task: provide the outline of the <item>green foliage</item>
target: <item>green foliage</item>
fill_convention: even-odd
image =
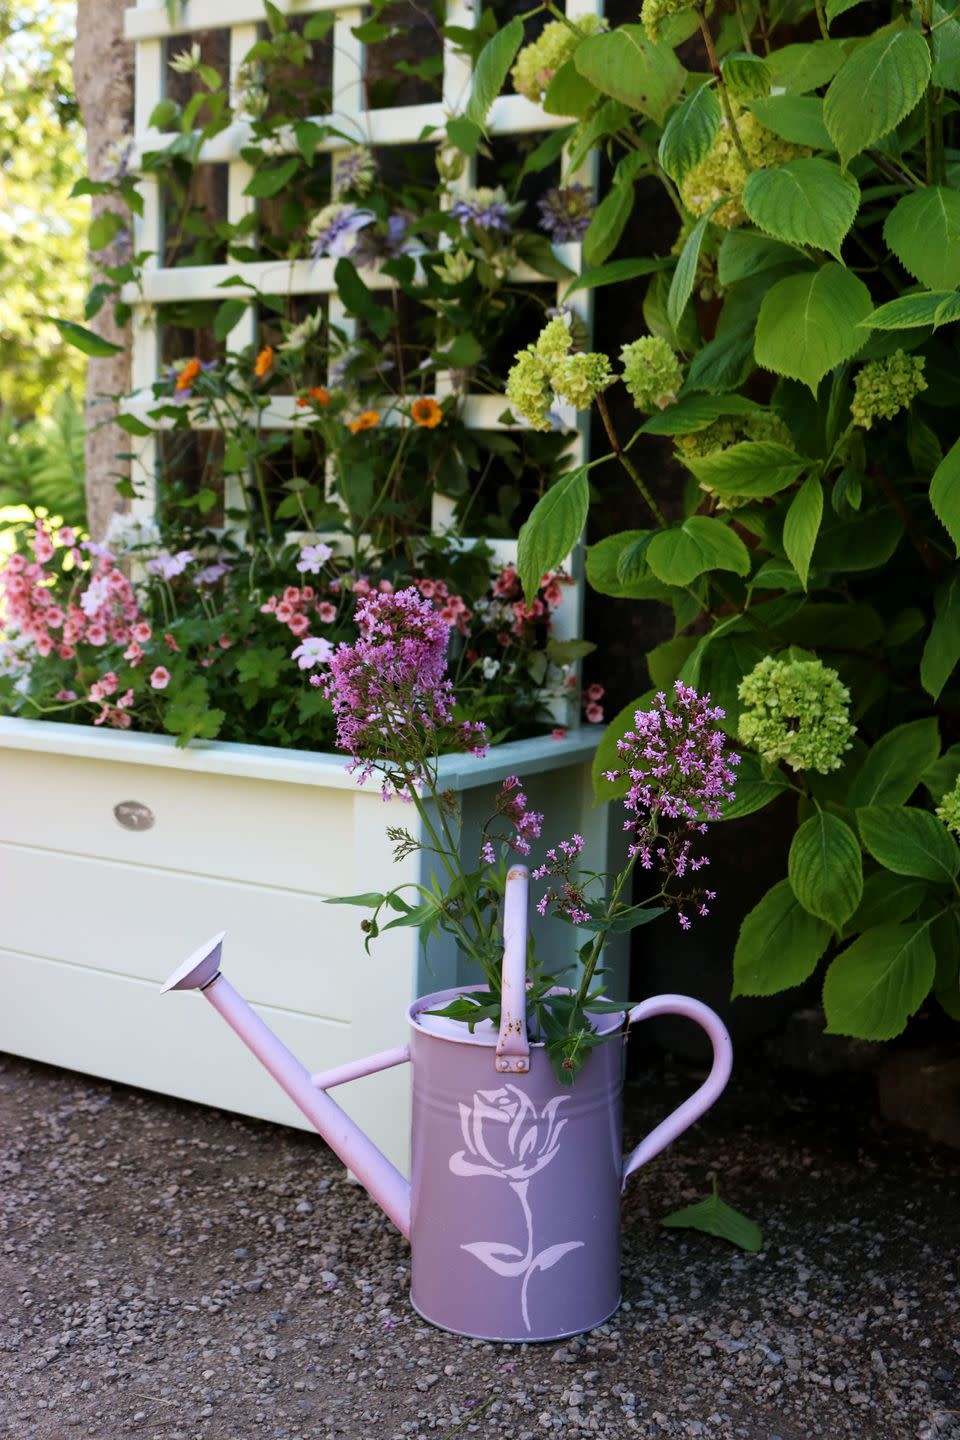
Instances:
[[[85,516],[84,485],[84,431],[82,409],[69,391],[55,400],[49,415],[17,426],[9,412],[0,411],[0,508],[26,506],[32,510],[41,505],[50,515],[61,517],[66,524],[81,526]]]
[[[63,336],[46,316],[81,313],[88,271],[86,248],[89,201],[73,188],[84,172],[83,135],[72,87],[71,56],[76,7],[68,0],[49,0],[44,6],[17,4],[15,0],[0,0],[0,215],[6,217],[0,249],[0,410],[11,412],[17,423],[37,414],[48,415],[55,400],[68,388],[79,397],[86,363],[65,345]]]
[[[758,1253],[763,1247],[763,1236],[759,1227],[720,1198],[716,1179],[714,1177],[712,1195],[706,1199],[676,1211],[662,1219],[660,1223],[667,1228],[692,1229],[727,1240],[736,1247],[749,1253]]]
[[[539,501],[520,531],[518,553],[518,569],[525,596],[529,604],[535,594],[544,574],[564,561],[581,536],[584,527],[589,500],[589,487],[585,468],[579,467],[558,479],[553,486]]]

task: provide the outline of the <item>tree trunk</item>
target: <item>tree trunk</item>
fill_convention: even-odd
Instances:
[[[134,81],[133,48],[123,39],[123,16],[129,0],[79,0],[74,70],[77,97],[86,128],[89,175],[96,180],[115,177],[132,133]],[[109,397],[127,392],[130,386],[130,326],[117,327],[109,301],[88,326],[102,337],[125,348],[109,358],[89,359],[86,393],[86,495],[89,533],[96,539],[101,539],[114,512],[124,507],[116,492],[116,482],[129,475],[129,463],[117,460],[117,454],[129,449],[129,438],[115,424],[104,423],[117,409]],[[121,233],[109,248],[96,254],[93,268],[123,263],[130,250],[130,237]],[[110,196],[92,198],[92,218],[115,205]]]

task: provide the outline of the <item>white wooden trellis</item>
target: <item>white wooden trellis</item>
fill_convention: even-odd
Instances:
[[[163,264],[163,219],[158,180],[146,175],[142,180],[143,214],[136,221],[136,250],[149,253],[140,282],[125,287],[124,297],[134,310],[132,378],[140,409],[149,405],[151,386],[160,374],[160,308],[174,302],[224,299],[223,281],[237,276],[262,293],[327,297],[330,319],[345,329],[349,324],[335,290],[333,259],[253,262],[168,267]],[[343,0],[276,0],[278,10],[293,16],[335,11],[332,33],[332,114],[308,117],[371,147],[424,144],[424,137],[443,144],[447,119],[464,111],[471,87],[470,63],[445,41],[441,101],[370,110],[364,108],[364,47],[352,33],[364,18],[362,6],[343,6]],[[165,0],[142,0],[125,14],[125,33],[135,47],[134,167],[142,153],[162,149],[172,138],[150,129],[149,118],[165,94],[168,60],[177,53],[176,41],[206,30],[229,30],[230,94],[235,99],[239,71],[265,17],[262,0],[185,0],[172,11]],[[227,221],[236,225],[257,203],[244,194],[251,172],[241,153],[251,140],[249,123],[239,118],[201,147],[199,162],[227,165]],[[492,138],[548,131],[569,123],[565,117],[550,115],[520,94],[503,94],[494,101],[486,121]],[[156,504],[157,444],[151,435],[136,442],[139,494],[133,508],[145,518],[152,515]],[[554,622],[560,639],[579,635],[582,617],[582,562],[579,548],[567,562],[574,581]],[[468,428],[502,430],[505,400],[499,395],[467,394],[460,411]],[[263,428],[289,429],[305,421],[293,397],[273,397],[261,417]],[[588,420],[568,410],[559,413],[571,437],[569,459],[575,465],[587,457]],[[447,0],[447,22],[467,29],[479,19],[479,0]],[[257,315],[250,305],[229,335],[231,348],[241,349],[256,340]],[[435,495],[431,514],[435,530],[452,524],[452,501]],[[567,303],[590,329],[592,318],[591,291],[578,291]],[[569,243],[553,247],[556,254],[575,274],[581,269],[581,245]],[[570,15],[602,14],[603,0],[568,0]],[[370,289],[391,289],[393,281],[375,270],[363,276]],[[297,150],[292,129],[272,141],[278,154]],[[334,161],[344,141],[330,134],[317,146]],[[590,158],[576,174],[566,176],[592,186],[596,177]],[[521,264],[511,278],[543,284],[543,276]],[[496,550],[501,563],[516,559],[515,542],[498,542]],[[475,182],[475,163],[471,161],[455,187],[465,189]],[[437,376],[436,397],[451,393],[449,377]],[[571,705],[566,721],[576,723],[579,706]],[[558,304],[567,282],[557,286]]]

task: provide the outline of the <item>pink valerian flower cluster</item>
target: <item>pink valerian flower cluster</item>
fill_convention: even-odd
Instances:
[[[337,746],[354,757],[351,769],[360,771],[362,781],[377,768],[385,772],[396,790],[404,792],[407,779],[415,783],[425,778],[425,767],[439,748],[485,753],[485,728],[478,722],[453,722],[454,692],[447,674],[448,627],[431,603],[412,586],[390,594],[376,592],[360,599],[354,617],[361,636],[353,645],[341,644],[329,659],[328,673],[310,679],[322,687],[330,700],[337,726]]]
[[[693,908],[704,917],[715,892],[689,887],[681,894],[672,894],[667,887],[686,880],[709,864],[708,856],[693,852],[696,838],[707,831],[706,821],[722,819],[723,805],[733,801],[738,755],[725,752],[725,736],[716,724],[726,713],[678,679],[674,686],[676,710],[669,707],[665,694],[657,692],[652,710],[635,712],[634,727],[617,744],[623,768],[605,772],[605,778],[615,781],[626,775],[632,783],[623,803],[628,815],[624,828],[633,835],[628,852],[646,870],[658,869],[664,879],[663,901],[676,910],[681,927],[689,930],[691,922],[685,908]]]
[[[592,918],[583,884],[572,878],[572,867],[582,852],[585,842],[581,834],[575,833],[567,840],[563,840],[555,847],[548,849],[546,862],[533,871],[533,879],[554,878],[559,884],[549,888],[537,903],[539,915],[544,916],[551,904],[555,906],[554,914],[565,916],[575,925],[583,925]]]
[[[495,806],[496,815],[506,820],[512,828],[512,834],[500,836],[511,849],[525,856],[530,854],[532,841],[540,838],[544,815],[528,808],[528,797],[521,787],[521,781],[517,776],[512,775],[505,778],[496,797]]]

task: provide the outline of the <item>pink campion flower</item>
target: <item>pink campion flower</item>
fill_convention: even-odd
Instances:
[[[71,548],[76,545],[76,534],[72,527],[64,526],[59,531],[57,535],[57,540],[59,544],[65,547]]]
[[[310,627],[310,622],[309,617],[301,613],[295,613],[288,623],[288,627],[292,634],[298,638],[306,634]]]
[[[674,684],[676,710],[670,708],[665,695],[658,691],[651,711],[636,711],[633,728],[617,743],[622,767],[604,773],[612,781],[627,777],[631,785],[623,803],[628,816],[623,827],[632,835],[628,854],[638,859],[643,870],[659,869],[664,881],[663,901],[677,910],[683,929],[690,925],[682,906],[692,903],[702,915],[712,894],[698,889],[674,896],[666,887],[709,864],[707,857],[692,850],[697,837],[707,831],[707,821],[722,819],[723,805],[733,802],[738,755],[725,752],[725,736],[715,723],[725,717],[722,708],[710,706],[710,696],[702,697],[679,680]]]
[[[134,702],[134,692],[132,688],[128,688],[122,696],[118,697],[116,703],[118,710],[124,710],[130,708]]]
[[[453,686],[447,675],[448,628],[431,603],[412,586],[391,594],[374,592],[359,599],[354,616],[360,635],[355,645],[341,644],[330,659],[328,674],[315,678],[330,699],[336,721],[338,747],[354,756],[351,768],[360,771],[361,781],[376,769],[386,770],[398,791],[395,775],[407,775],[415,782],[423,777],[425,767],[440,748],[484,752],[486,731],[478,722],[453,722]]]
[[[307,637],[302,642],[292,653],[291,658],[297,660],[300,669],[305,670],[314,668],[318,664],[327,663],[334,653],[334,647],[327,639],[320,637]]]
[[[157,666],[152,672],[150,676],[150,683],[151,687],[157,690],[165,689],[169,683],[171,678],[170,672],[163,666]]]
[[[336,620],[337,614],[337,607],[329,601],[325,601],[320,603],[317,609],[317,613],[321,622],[325,624],[331,624]]]
[[[91,644],[98,647],[106,644],[109,637],[106,628],[102,625],[96,624],[89,627],[86,634],[86,640]]]
[[[551,739],[559,741],[564,739],[567,737],[568,731],[566,727],[560,726],[555,726],[551,732]]]
[[[54,544],[42,521],[37,520],[34,537],[31,543],[31,547],[38,563],[43,565],[54,556]]]
[[[604,698],[605,694],[605,688],[601,685],[597,683],[593,683],[584,691],[584,698],[589,702],[598,702]]]
[[[130,643],[123,653],[124,658],[130,662],[131,666],[136,667],[144,657],[144,651],[138,642],[134,639]]]
[[[152,638],[152,628],[147,622],[140,622],[133,626],[131,632],[133,640],[140,645],[146,644]]]
[[[595,724],[601,723],[604,718],[604,711],[602,706],[596,703],[588,703],[585,708],[584,713],[586,719],[588,723]]]

